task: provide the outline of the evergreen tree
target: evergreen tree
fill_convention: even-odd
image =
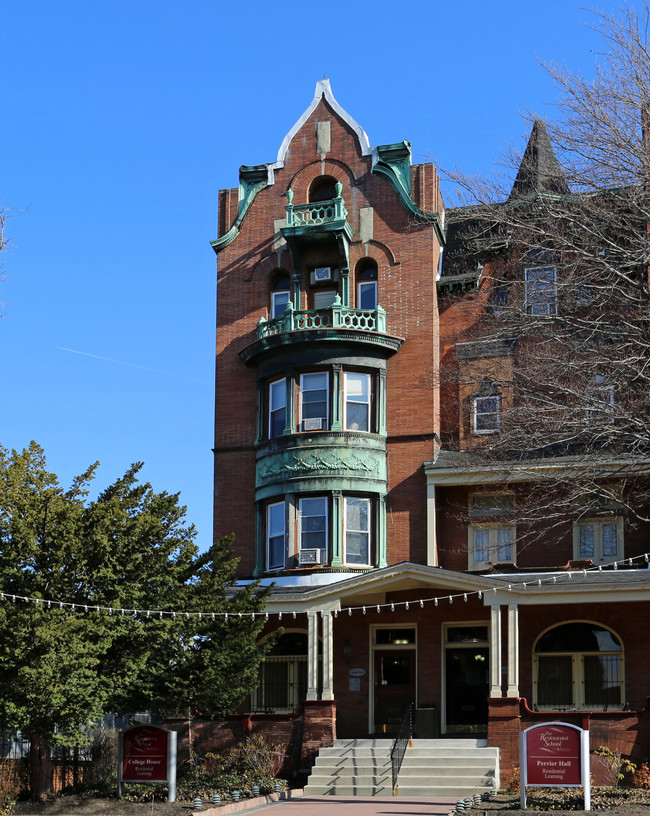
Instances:
[[[81,745],[87,725],[109,711],[129,713],[147,709],[224,715],[235,708],[254,684],[263,652],[256,643],[264,619],[249,614],[263,610],[266,596],[254,585],[233,593],[235,561],[230,556],[230,539],[216,542],[206,553],[198,554],[194,528],[185,524],[185,508],[178,504],[178,495],[155,492],[149,484],[138,483],[139,463],[92,501],[87,496],[98,465],[92,465],[66,492],[47,469],[44,451],[34,443],[20,453],[0,448],[0,591],[4,596],[0,601],[0,729],[5,732],[20,731],[31,740],[32,796],[38,799],[51,786],[49,760],[51,747]]]

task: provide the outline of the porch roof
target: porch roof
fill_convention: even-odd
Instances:
[[[413,599],[408,602],[446,600],[451,596],[464,600],[464,596],[477,595],[485,606],[510,604],[529,605],[542,605],[560,603],[650,601],[650,569],[561,570],[553,573],[541,572],[476,575],[406,562],[351,577],[323,586],[284,586],[277,584],[272,587],[267,608],[270,613],[319,611],[332,612],[347,608],[387,604],[387,596],[395,592],[413,591]],[[396,611],[403,607],[405,599],[394,600]]]

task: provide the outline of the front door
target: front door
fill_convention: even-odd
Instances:
[[[489,649],[487,645],[487,626],[468,626],[448,627],[445,651],[445,724],[447,733],[483,733],[487,732],[488,710]]]
[[[415,651],[411,649],[401,650],[376,650],[374,656],[374,732],[380,734],[393,734],[399,731],[402,718],[408,707],[415,699]]]

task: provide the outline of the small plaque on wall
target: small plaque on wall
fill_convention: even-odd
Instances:
[[[361,684],[360,677],[349,677],[349,691],[361,691]]]

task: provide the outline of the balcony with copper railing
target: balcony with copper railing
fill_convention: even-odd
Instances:
[[[317,232],[330,233],[342,230],[350,240],[354,233],[347,220],[348,214],[344,199],[341,195],[342,187],[340,181],[336,186],[336,196],[332,199],[297,205],[293,204],[294,191],[289,189],[286,194],[288,203],[285,207],[286,215],[286,224],[281,230],[284,238],[305,237]]]
[[[379,304],[375,310],[369,310],[359,309],[341,306],[341,297],[337,294],[330,308],[313,310],[295,310],[292,303],[288,302],[286,309],[281,315],[269,321],[263,317],[258,322],[258,339],[288,332],[319,329],[349,329],[359,331],[386,333],[386,312]]]

